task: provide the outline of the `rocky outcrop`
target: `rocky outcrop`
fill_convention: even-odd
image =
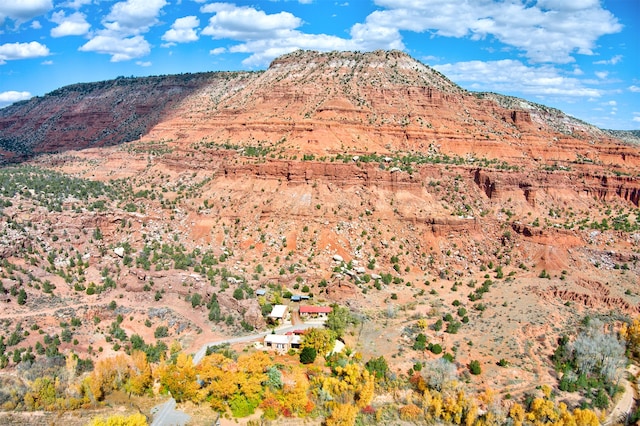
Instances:
[[[221,308],[225,309],[227,311],[238,313],[246,322],[256,328],[260,329],[266,326],[264,318],[262,316],[260,307],[256,299],[252,299],[238,300],[224,293],[218,293],[218,302]]]
[[[317,180],[334,183],[342,186],[361,185],[366,186],[375,185],[386,188],[403,187],[419,187],[419,182],[415,177],[398,169],[382,170],[375,164],[333,163],[310,161],[281,161],[275,160],[259,163],[237,164],[231,162],[224,165],[222,172],[227,178],[236,178],[249,176],[266,179],[279,179],[293,183],[305,183]]]
[[[530,124],[532,121],[529,112],[523,111],[512,111],[511,114],[511,119],[516,125],[525,123]]]
[[[357,286],[350,282],[345,280],[340,280],[330,284],[326,289],[326,298],[331,301],[336,302],[343,303],[349,306],[352,306],[357,303],[358,296],[359,292]]]
[[[565,289],[560,289],[555,287],[543,295],[547,300],[552,299],[558,299],[567,302],[572,302],[580,304],[590,308],[599,309],[605,308],[632,314],[636,314],[640,312],[640,306],[634,305],[619,297],[604,296],[587,293],[581,293]]]
[[[504,194],[520,193],[533,208],[536,204],[536,194],[540,191],[558,190],[571,191],[578,194],[585,193],[597,199],[608,200],[619,198],[638,206],[640,201],[640,181],[637,177],[627,176],[600,176],[592,174],[588,171],[580,174],[580,178],[576,179],[576,173],[558,171],[552,172],[518,173],[478,169],[474,171],[473,178],[475,183],[490,200],[500,199]]]
[[[636,177],[626,176],[590,176],[585,179],[584,191],[596,198],[603,200],[609,200],[618,197],[630,202],[639,207],[640,199],[640,183]]]

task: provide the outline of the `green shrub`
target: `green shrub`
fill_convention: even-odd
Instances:
[[[300,362],[303,364],[310,364],[314,362],[317,356],[317,352],[315,348],[311,347],[304,347],[300,353]]]
[[[154,337],[156,338],[160,338],[167,337],[168,335],[168,327],[164,326],[158,326],[154,332]]]
[[[413,345],[413,349],[416,350],[424,350],[426,347],[426,337],[423,333],[419,333],[416,337],[416,338]]]
[[[481,370],[481,366],[478,360],[472,360],[469,364],[469,370],[471,374],[476,375],[480,375],[482,371]]]
[[[246,417],[253,414],[258,403],[249,400],[243,395],[236,394],[229,402],[229,406],[232,413],[234,417]]]

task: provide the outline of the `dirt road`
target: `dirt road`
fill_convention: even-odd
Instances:
[[[627,375],[631,378],[631,381],[625,377],[622,384],[624,388],[624,392],[622,396],[611,411],[602,425],[609,426],[620,423],[624,423],[624,420],[628,414],[632,411],[636,395],[635,387],[633,381],[635,381],[639,370],[638,366],[632,365],[626,371]]]

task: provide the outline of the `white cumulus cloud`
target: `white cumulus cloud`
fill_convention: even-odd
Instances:
[[[222,54],[227,52],[227,49],[223,47],[219,47],[217,48],[212,49],[208,52],[212,55],[217,55]]]
[[[210,54],[219,54],[223,52],[240,53],[247,53],[251,55],[243,61],[243,65],[253,67],[266,65],[276,57],[300,49],[309,49],[322,51],[337,50],[367,50],[366,45],[357,41],[326,34],[307,34],[296,29],[304,24],[300,18],[288,12],[269,14],[251,7],[241,7],[228,3],[210,3],[201,8],[202,13],[215,13],[201,33],[216,39],[231,39],[241,42],[224,50],[220,48],[211,50]],[[382,48],[378,44],[373,48]]]
[[[200,23],[199,19],[195,16],[186,16],[175,20],[171,27],[162,37],[163,40],[172,43],[184,43],[196,41],[200,38],[197,33],[197,28]]]
[[[93,0],[72,0],[58,6],[72,8],[77,10],[78,9],[85,5],[91,4]]]
[[[225,6],[220,8],[213,17],[210,18],[208,26],[204,29],[202,33],[217,39],[224,38],[230,38],[236,40],[252,40],[274,38],[281,38],[287,34],[287,32],[299,27],[302,23],[301,19],[288,12],[281,12],[274,14],[267,14],[263,11],[258,10],[248,7],[239,7],[229,8]]]
[[[31,93],[26,91],[6,91],[4,92],[0,92],[0,107],[2,107],[15,102],[28,99],[32,97]]]
[[[611,58],[612,59],[606,60],[602,60],[594,62],[594,64],[601,65],[614,65],[618,63],[623,59],[623,55],[616,55]]]
[[[166,0],[126,0],[114,4],[109,13],[103,20],[104,29],[99,30],[89,41],[79,48],[80,51],[101,53],[111,55],[111,62],[119,62],[133,59],[148,55],[151,50],[151,44],[141,35],[149,31],[151,27],[160,23],[158,18],[163,7],[168,4]]]
[[[44,45],[34,41],[33,42],[23,43],[9,43],[0,45],[0,64],[4,64],[6,61],[11,60],[27,59],[31,58],[47,56],[50,54],[49,49]]]
[[[136,35],[148,32],[149,28],[158,23],[158,16],[162,8],[167,4],[166,0],[126,0],[126,1],[115,3],[112,7],[110,12],[105,18],[103,23],[108,31],[115,33],[119,33],[126,36],[131,35]]]
[[[19,22],[23,22],[44,14],[53,8],[52,0],[2,0],[0,3],[0,24],[7,18],[9,18]]]
[[[364,24],[356,24],[352,29],[352,34],[387,34],[400,40],[400,31],[429,32],[436,36],[478,39],[494,38],[507,45],[522,51],[532,62],[568,63],[574,61],[573,54],[591,55],[600,36],[621,31],[623,27],[610,12],[602,8],[599,0],[540,0],[536,2],[475,0],[456,2],[441,0],[375,0],[376,4],[384,9],[375,11],[368,16]]]
[[[475,90],[490,91],[502,93],[519,93],[537,96],[592,97],[596,98],[603,94],[600,90],[584,86],[580,79],[564,76],[561,71],[554,67],[546,65],[534,67],[528,66],[517,60],[500,60],[498,61],[474,61],[462,62],[433,66],[438,70],[457,83]]]
[[[150,54],[150,44],[140,35],[124,38],[114,37],[102,35],[98,35],[90,40],[78,49],[81,51],[90,52],[94,52],[111,55],[111,62],[119,62],[138,58]]]
[[[51,21],[59,25],[51,30],[51,37],[77,36],[87,34],[91,26],[86,20],[86,16],[82,13],[76,12],[68,16],[67,17],[64,11],[54,12],[52,16]]]
[[[633,85],[628,87],[628,90],[634,93],[640,93],[640,87],[638,86]]]

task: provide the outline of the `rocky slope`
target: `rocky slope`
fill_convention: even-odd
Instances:
[[[215,73],[143,78],[122,78],[112,81],[68,86],[45,96],[16,104],[0,111],[0,145],[7,160],[24,158],[34,154],[117,144],[141,138],[145,140],[168,140],[222,144],[230,140],[237,145],[266,144],[283,152],[328,155],[346,151],[386,154],[398,151],[428,152],[472,158],[499,158],[515,165],[539,162],[543,164],[585,161],[635,168],[639,163],[637,150],[621,144],[608,133],[565,115],[560,111],[522,100],[490,93],[470,93],[462,89],[437,72],[401,52],[344,53],[338,52],[322,54],[306,51],[298,51],[276,59],[266,71],[255,73]]]
[[[225,85],[231,82],[251,78],[252,73],[204,73],[140,78],[129,78],[121,77],[115,80],[66,86],[43,96],[17,103],[0,110],[0,153],[4,162],[14,162],[42,153],[60,152],[65,150],[114,145],[138,139],[162,119],[176,104],[202,86]]]
[[[434,354],[411,350],[420,318],[429,324],[423,332],[454,356],[461,372],[472,359],[483,360],[483,376],[466,378],[472,386],[488,386],[518,398],[539,384],[557,381],[548,361],[560,334],[571,333],[585,314],[620,322],[640,313],[640,180],[640,149],[556,110],[515,98],[466,92],[441,75],[401,52],[339,53],[296,52],[276,59],[267,71],[256,73],[226,73],[126,81],[74,86],[0,111],[0,127],[6,158],[18,159],[42,152],[21,166],[0,168],[0,231],[2,319],[6,330],[37,325],[47,334],[61,333],[60,323],[77,314],[83,323],[73,332],[79,343],[63,342],[59,350],[90,354],[95,360],[130,345],[116,336],[139,334],[147,342],[178,340],[186,351],[195,352],[203,343],[264,326],[265,305],[284,301],[286,292],[313,294],[312,303],[347,305],[365,322],[346,342],[367,358],[383,355],[402,375],[416,362],[437,358]],[[448,333],[432,326],[450,313],[460,332]],[[112,120],[116,103],[135,126]],[[69,131],[80,119],[89,125],[78,142],[79,130]],[[166,337],[155,337],[152,326],[167,326]],[[209,306],[215,293],[219,307],[213,318]],[[268,289],[264,299],[253,296],[256,288]],[[23,346],[34,345],[39,336],[33,332]],[[509,360],[509,368],[495,366],[501,357]],[[156,96],[147,95],[144,88],[153,86]],[[138,108],[154,114],[132,113]]]

